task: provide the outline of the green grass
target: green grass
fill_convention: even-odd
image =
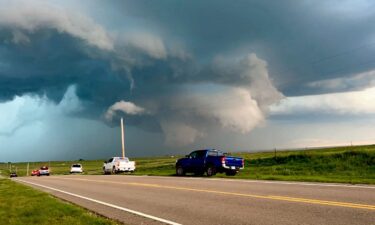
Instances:
[[[48,225],[52,224],[57,225],[113,225],[117,223],[105,218],[96,215],[79,207],[55,198],[48,194],[17,183],[8,179],[4,179],[0,178],[0,223],[10,225],[22,225],[26,224],[31,225]]]
[[[358,183],[375,184],[375,146],[357,146],[355,147],[350,147],[330,148],[318,150],[297,151],[295,152],[290,151],[278,152],[275,157],[274,153],[257,153],[252,155],[246,154],[238,154],[246,159],[246,168],[237,178],[254,179],[281,180],[306,181],[331,182],[350,183]]]
[[[329,182],[375,184],[375,145],[369,145],[367,146],[359,146],[337,147],[319,149],[292,151],[278,151],[275,158],[275,152],[237,153],[231,155],[245,157],[245,169],[235,176],[229,178],[248,179],[277,180],[308,181]],[[156,158],[139,158],[131,159],[137,161],[137,171],[132,174],[139,175],[155,175],[166,176],[175,174],[175,157],[158,157]],[[91,161],[84,161],[78,162],[83,165],[86,174],[102,174],[102,169],[103,160],[95,160]],[[61,162],[50,162],[51,169],[53,174],[69,174],[70,165],[75,162],[69,161]],[[26,163],[13,164],[13,171],[17,166],[19,175],[26,175]],[[48,162],[30,163],[30,170],[44,165],[48,165]],[[8,175],[9,171],[9,164],[1,164],[0,168],[4,174]],[[216,177],[228,177],[222,174],[217,174]]]

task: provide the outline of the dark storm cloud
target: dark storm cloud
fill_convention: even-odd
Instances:
[[[52,30],[48,31],[35,33],[30,37],[30,43],[23,45],[19,45],[12,43],[3,43],[1,46],[1,53],[2,62],[7,66],[0,71],[1,96],[4,100],[15,95],[21,95],[24,93],[41,93],[46,92],[49,97],[56,100],[60,100],[66,88],[69,84],[76,83],[89,78],[93,74],[102,75],[98,72],[105,72],[107,66],[101,61],[90,58],[80,50],[80,41],[75,39],[68,35],[63,34],[59,34]],[[98,79],[96,75],[92,78]]]
[[[169,144],[191,144],[199,137],[203,137],[210,128],[227,128],[232,131],[246,133],[264,121],[269,106],[280,99],[282,95],[274,86],[269,77],[266,62],[253,53],[246,53],[234,58],[217,57],[203,63],[200,58],[192,55],[178,43],[164,41],[159,35],[144,31],[118,32],[108,31],[88,17],[41,2],[36,3],[41,7],[37,8],[28,2],[20,7],[12,3],[1,15],[0,34],[2,45],[0,55],[3,67],[0,76],[3,88],[1,94],[4,101],[16,95],[31,94],[36,93],[44,96],[58,104],[66,92],[68,86],[74,84],[77,96],[85,107],[76,116],[100,119],[105,117],[109,123],[118,124],[113,118],[126,114],[128,124],[150,131],[163,132]],[[174,136],[179,131],[187,135]]]
[[[233,54],[247,52],[254,52],[269,63],[270,73],[275,80],[279,88],[287,95],[299,95],[323,92],[328,90],[310,86],[306,84],[319,80],[330,79],[345,76],[349,77],[356,73],[362,72],[374,68],[375,45],[373,25],[375,21],[374,3],[367,1],[319,1],[238,1],[229,3],[228,1],[129,1],[116,4],[116,8],[133,17],[142,19],[144,25],[150,27],[158,27],[168,36],[185,40],[191,51],[199,58],[206,59],[217,54]]]
[[[296,95],[361,89],[369,85],[364,81],[373,74],[363,76],[352,74],[371,69],[373,65],[371,59],[375,54],[372,40],[374,32],[370,29],[375,17],[370,13],[363,13],[364,9],[373,9],[371,4],[352,9],[350,2],[340,4],[334,1],[320,3],[296,1],[271,2],[263,1],[239,1],[232,3],[225,1],[171,1],[81,2],[76,11],[54,5],[47,2],[3,1],[0,11],[0,101],[10,101],[16,96],[39,94],[58,106],[64,98],[70,85],[75,85],[75,92],[82,109],[67,116],[104,120],[110,125],[117,125],[117,118],[126,115],[127,123],[143,130],[164,133],[167,144],[174,145],[190,144],[216,130],[223,130],[246,134],[266,120],[270,106],[282,99],[284,95]],[[78,10],[86,6],[92,9],[82,13]],[[97,16],[103,12],[110,17]],[[100,24],[115,24],[108,27]]]
[[[107,4],[100,3],[96,4],[115,11],[123,17],[116,17],[117,23],[123,20],[125,24],[128,18],[141,21],[139,24],[145,26],[139,30],[157,29],[166,42],[178,39],[192,52],[196,62],[209,62],[216,54],[231,55],[236,54],[245,55],[250,52],[256,52],[257,56],[267,61],[271,76],[284,94],[308,94],[330,91],[317,85],[311,85],[312,82],[346,76],[350,77],[354,73],[371,69],[374,65],[371,60],[374,54],[373,30],[368,28],[374,23],[373,4],[362,2],[355,4],[350,2],[342,3],[335,1],[320,3],[297,1],[270,2],[262,1],[239,1],[230,5],[227,1],[183,2],[166,1],[162,2],[148,1],[130,1]],[[110,49],[114,45],[101,34],[100,42],[81,34],[73,29],[65,29],[69,35],[60,32],[62,25],[57,25],[59,35],[55,35],[59,46],[53,45],[56,49],[55,56],[46,58],[42,50],[39,56],[28,57],[27,53],[21,61],[35,62],[38,57],[46,62],[42,69],[27,68],[28,73],[62,73],[73,81],[80,78],[87,80],[84,74],[100,74],[100,75],[119,72],[126,73],[125,77],[130,77],[129,72],[139,77],[137,86],[149,82],[159,83],[164,81],[177,82],[186,79],[186,75],[199,74],[191,63],[172,59],[143,62],[152,66],[135,68],[132,64],[139,59],[128,53],[124,62],[117,58],[103,60],[91,58],[79,49],[71,49],[82,46],[64,44],[67,40],[87,38],[86,42],[100,48]],[[26,37],[33,39],[32,43],[27,41],[22,32],[16,33],[11,29],[1,35],[16,44],[34,45],[36,40],[42,44],[54,41],[30,37],[30,32]],[[11,96],[13,91],[11,86],[18,81],[10,79],[1,83],[11,83],[3,89],[2,95]],[[125,68],[114,70],[107,66],[116,61],[121,61],[115,64],[128,64]],[[60,68],[53,60],[58,57],[70,59],[71,65],[60,62]],[[22,87],[22,82],[29,83],[22,80],[18,92],[35,91],[34,87]],[[94,98],[87,88],[81,88],[82,95]],[[54,78],[48,79],[40,77],[39,84],[53,82]],[[158,52],[152,54],[165,59],[166,50]],[[6,46],[2,45],[3,58],[8,58]],[[15,56],[23,55],[26,48],[18,47],[19,51]],[[40,50],[37,46],[29,49],[31,54]],[[130,84],[120,77],[125,86]],[[7,63],[3,62],[1,67],[6,69]],[[12,75],[19,73],[23,71],[12,71]],[[16,67],[21,68],[26,65],[21,64]],[[77,76],[73,73],[84,73]],[[47,67],[55,67],[55,71]],[[65,82],[57,81],[57,85]],[[129,53],[132,48],[126,48]],[[212,77],[212,72],[206,78]],[[338,90],[345,91],[345,87]],[[134,36],[133,40],[140,39]]]

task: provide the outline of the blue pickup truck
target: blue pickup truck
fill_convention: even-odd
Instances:
[[[177,160],[176,163],[176,174],[181,177],[187,173],[194,173],[195,175],[202,176],[205,172],[208,176],[212,176],[218,173],[225,173],[229,176],[234,176],[239,170],[244,168],[244,158],[228,156],[224,153],[220,151],[213,149],[208,149],[204,150],[198,150],[194,151],[185,157]]]

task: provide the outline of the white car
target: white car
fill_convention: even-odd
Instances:
[[[44,175],[49,176],[50,174],[49,168],[47,166],[43,166],[39,169],[39,173],[38,176],[43,176]]]
[[[110,173],[115,174],[121,172],[134,172],[136,168],[136,164],[135,161],[130,161],[126,156],[125,158],[121,157],[113,157],[103,163],[103,170],[104,174],[108,174]]]
[[[70,173],[83,173],[83,168],[81,164],[74,164],[71,166]]]

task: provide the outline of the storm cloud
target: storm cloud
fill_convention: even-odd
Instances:
[[[281,99],[283,95],[275,88],[269,76],[266,62],[260,59],[253,53],[237,59],[228,59],[219,56],[204,64],[199,63],[180,48],[177,55],[176,46],[167,46],[161,38],[154,34],[143,32],[127,32],[119,33],[108,31],[88,17],[42,2],[32,3],[28,2],[19,6],[21,2],[16,1],[4,7],[0,22],[2,43],[3,67],[0,75],[3,86],[1,95],[5,101],[14,96],[22,96],[36,93],[61,105],[65,105],[66,97],[71,91],[65,91],[68,85],[74,85],[74,92],[81,101],[80,106],[83,110],[71,116],[86,118],[95,118],[104,122],[112,122],[114,116],[126,116],[128,124],[156,132],[164,132],[166,144],[182,146],[193,143],[197,138],[205,136],[209,130],[216,128],[245,133],[262,123],[267,115],[268,107]],[[16,122],[17,127],[28,124],[21,119]]]
[[[196,146],[223,134],[238,135],[246,139],[247,135],[267,125],[269,119],[287,115],[312,114],[316,112],[351,115],[345,101],[357,106],[363,96],[373,95],[374,64],[371,59],[375,56],[374,39],[375,31],[369,28],[375,21],[375,14],[367,12],[375,6],[368,1],[348,2],[327,1],[323,3],[286,1],[280,2],[242,1],[231,4],[225,1],[184,2],[164,1],[114,1],[107,3],[99,1],[67,1],[63,2],[29,1],[0,1],[0,112],[4,121],[0,126],[0,136],[10,139],[31,128],[42,129],[38,124],[52,124],[52,117],[60,117],[77,127],[81,123],[100,128],[97,135],[107,137],[104,133],[114,134],[120,117],[124,117],[127,125],[140,135],[135,140],[142,142],[141,136],[148,133],[158,149],[173,152],[186,146]],[[117,144],[99,144],[91,150],[98,153],[101,148],[118,148]],[[61,133],[69,131],[79,138],[85,129],[73,131],[66,126],[61,126]],[[358,114],[372,112],[372,107],[358,107]],[[81,146],[78,138],[70,147]],[[151,150],[145,151],[135,155],[149,154]]]

